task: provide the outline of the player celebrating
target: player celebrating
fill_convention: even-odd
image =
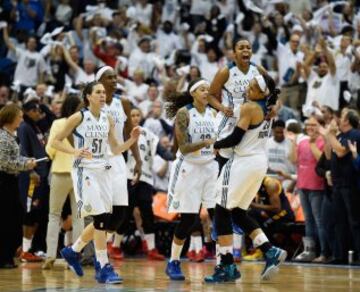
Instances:
[[[61,250],[61,254],[68,263],[70,267],[78,276],[82,276],[83,272],[79,260],[80,253],[87,243],[94,239],[96,257],[99,264],[99,268],[96,272],[96,278],[99,283],[121,283],[122,280],[114,271],[108,260],[106,245],[106,232],[107,231],[112,208],[112,200],[111,177],[108,170],[110,166],[108,162],[107,156],[109,145],[112,152],[116,155],[120,154],[128,149],[131,145],[135,143],[140,133],[139,129],[135,128],[131,133],[131,138],[121,145],[115,138],[114,129],[113,119],[101,110],[105,103],[106,99],[105,90],[103,85],[95,81],[86,85],[83,92],[83,98],[86,108],[76,113],[69,117],[64,128],[54,139],[52,147],[60,151],[71,154],[75,156],[72,173],[73,184],[79,212],[79,216],[93,216],[93,223],[88,225],[84,230],[81,235],[71,247],[67,247]],[[74,135],[74,142],[75,148],[63,142],[73,131]]]
[[[271,245],[255,220],[248,216],[246,212],[256,195],[265,176],[268,167],[265,148],[266,142],[271,130],[271,121],[266,120],[268,101],[275,99],[279,92],[275,87],[275,83],[267,74],[254,77],[247,88],[246,95],[247,102],[240,107],[240,118],[236,126],[230,135],[214,144],[215,149],[234,147],[234,154],[224,166],[217,181],[216,192],[215,224],[220,248],[221,264],[216,266],[214,275],[205,278],[205,282],[225,282],[235,280],[241,276],[236,267],[232,253],[233,248],[232,227],[231,219],[246,232],[251,238],[255,247],[259,247],[265,255],[266,265],[261,275],[261,279],[269,279],[276,270],[278,265],[286,259],[286,252]]]
[[[176,140],[179,148],[176,159],[172,166],[169,184],[168,197],[168,212],[175,212],[181,214],[180,221],[175,230],[171,251],[171,257],[166,269],[166,274],[173,280],[184,280],[185,278],[180,267],[180,256],[185,239],[190,235],[201,205],[206,208],[214,208],[215,204],[215,188],[218,166],[214,160],[213,145],[216,133],[215,120],[215,113],[208,105],[207,97],[209,88],[209,83],[203,79],[197,79],[189,83],[188,91],[181,94],[176,94],[168,97],[167,115],[171,118],[176,114],[175,127]]]
[[[250,61],[252,54],[252,47],[249,41],[244,39],[241,39],[234,43],[233,49],[234,53],[234,60],[235,61],[220,69],[215,76],[210,86],[208,99],[211,106],[218,110],[218,113],[216,118],[218,130],[218,139],[224,138],[232,132],[239,117],[239,107],[244,103],[246,90],[249,83],[254,77],[260,75],[259,70],[263,70],[250,63]],[[217,160],[221,169],[230,157],[233,151],[231,148],[225,149],[225,148],[218,151]]]

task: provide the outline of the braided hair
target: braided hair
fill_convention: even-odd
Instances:
[[[168,118],[172,118],[176,116],[177,111],[181,108],[189,104],[193,103],[194,100],[190,93],[190,88],[196,83],[201,80],[205,80],[203,78],[199,78],[190,82],[188,86],[187,91],[179,93],[178,92],[174,92],[168,95],[169,96],[164,96],[164,101],[166,102],[165,107],[166,114]]]

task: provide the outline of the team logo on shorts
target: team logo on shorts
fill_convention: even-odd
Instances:
[[[84,206],[84,210],[89,213],[90,211],[91,213],[92,208],[93,207],[89,204],[85,205]]]
[[[173,207],[174,209],[178,209],[180,205],[180,202],[178,201],[173,201]]]
[[[86,175],[85,181],[87,186],[90,186],[90,178],[87,176]]]

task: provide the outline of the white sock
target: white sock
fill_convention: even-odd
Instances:
[[[221,261],[220,250],[220,246],[217,242],[216,245],[216,265],[220,265]]]
[[[64,238],[64,245],[66,246],[70,246],[72,243],[72,231],[70,230],[71,231],[66,231]]]
[[[23,237],[22,244],[22,248],[24,252],[28,252],[31,247],[32,243],[32,238],[30,239],[26,239],[28,238]]]
[[[114,238],[114,239],[112,246],[114,247],[118,247],[119,249],[123,238],[123,234],[119,234],[115,233]]]
[[[107,250],[95,250],[96,256],[97,261],[100,263],[101,268],[102,268],[108,263],[109,263],[107,252]]]
[[[202,237],[200,236],[195,236],[194,239],[195,245],[195,249],[196,253],[200,252],[202,249]]]
[[[195,247],[196,249],[195,244],[195,236],[191,236],[190,238],[189,251],[195,251]]]
[[[81,237],[79,237],[72,246],[71,248],[76,252],[79,252],[77,253],[81,252],[81,251],[87,244],[87,242],[82,241]]]
[[[171,253],[170,263],[171,262],[175,260],[180,260],[180,256],[182,251],[183,245],[177,245],[173,240],[172,244]]]
[[[107,241],[108,243],[113,242],[113,233],[108,233],[106,234],[107,238]]]
[[[155,234],[153,233],[149,234],[145,234],[144,237],[144,238],[147,244],[148,250],[150,251],[154,249],[155,249]]]
[[[234,249],[236,249],[240,250],[242,247],[242,235],[241,235],[234,233],[233,236],[233,245]]]
[[[269,242],[268,238],[267,237],[264,233],[261,233],[257,235],[256,236],[253,240],[252,239],[254,247],[258,247],[265,243],[265,242]]]

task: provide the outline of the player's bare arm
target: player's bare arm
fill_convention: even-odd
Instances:
[[[206,140],[194,143],[189,143],[188,135],[187,131],[189,123],[189,116],[188,112],[186,108],[181,108],[177,113],[176,117],[175,128],[176,137],[178,142],[179,149],[183,155],[184,154],[185,154],[197,151],[214,143],[215,142],[211,139],[206,139]]]

